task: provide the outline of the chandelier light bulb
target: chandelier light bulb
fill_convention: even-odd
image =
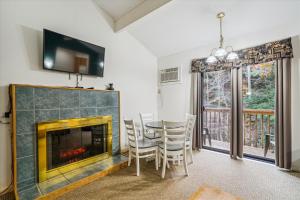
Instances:
[[[206,61],[207,63],[211,64],[217,62],[217,58],[214,56],[212,55],[208,57]]]
[[[227,60],[233,60],[238,59],[238,57],[237,53],[233,52],[230,52],[227,57]]]
[[[225,49],[223,48],[218,48],[215,53],[215,56],[219,58],[220,58],[224,57],[227,53]]]

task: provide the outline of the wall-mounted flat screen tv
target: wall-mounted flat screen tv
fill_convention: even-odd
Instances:
[[[44,29],[43,34],[44,38],[43,45],[43,68],[47,70],[51,70],[86,75],[90,75],[94,76],[103,77],[104,67],[105,48],[86,42],[64,35],[48,30]]]

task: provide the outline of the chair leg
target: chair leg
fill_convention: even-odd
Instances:
[[[158,167],[160,167],[161,157],[160,152],[158,152]]]
[[[128,166],[132,165],[131,164],[132,157],[130,148],[129,151],[129,155],[128,162]]]
[[[158,165],[159,159],[158,151],[156,148],[155,153],[155,165],[157,171],[158,169],[158,167],[159,163]]]
[[[162,174],[162,178],[166,177],[165,176],[165,173],[166,169],[167,157],[165,153],[164,155],[163,161]]]
[[[187,177],[188,175],[189,177],[187,165],[186,154],[186,149],[184,149],[183,160],[184,164],[183,162],[184,166],[185,171]]]
[[[211,140],[211,136],[209,130],[208,133],[209,145],[212,146]]]
[[[264,157],[266,157],[270,144],[270,135],[265,135],[265,139],[264,150]]]
[[[136,164],[137,176],[141,175],[140,174],[140,169],[139,156],[136,156]]]
[[[189,150],[190,151],[191,163],[193,163],[193,151],[191,146]]]
[[[167,168],[169,169],[170,167],[170,165],[168,161],[166,161]],[[174,162],[174,161],[173,160],[173,162]]]

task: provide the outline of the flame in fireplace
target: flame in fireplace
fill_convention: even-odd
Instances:
[[[63,151],[60,152],[60,158],[63,159],[70,159],[74,157],[76,157],[83,154],[87,151],[87,148],[85,147],[81,147],[76,149],[71,150]]]

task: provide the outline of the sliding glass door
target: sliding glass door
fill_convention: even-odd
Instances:
[[[203,144],[205,148],[207,148],[224,151],[230,151],[230,140],[231,118],[231,76],[230,71],[217,71],[207,72],[203,73],[202,96],[203,107],[202,111],[203,121]]]
[[[275,103],[275,62],[246,66],[241,68],[242,72],[242,81],[238,81],[241,85],[235,89],[241,91],[234,91],[243,94],[239,97],[242,98],[242,118],[240,122],[241,127],[239,131],[243,136],[243,153],[246,156],[273,161],[275,157]],[[231,82],[231,70],[223,70],[221,71],[202,72],[202,110],[203,144],[204,148],[226,152],[230,151],[231,119],[232,89]]]
[[[275,148],[275,129],[274,125],[275,119],[275,71],[275,62],[263,63],[265,64],[251,65],[243,68],[242,84],[243,104],[243,124],[244,146],[244,154],[260,158],[274,160],[275,156],[274,150]]]

